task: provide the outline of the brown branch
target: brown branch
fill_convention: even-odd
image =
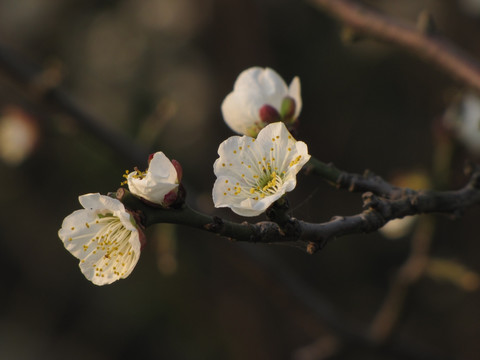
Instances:
[[[465,208],[480,203],[480,186],[479,181],[480,175],[478,171],[473,174],[471,179],[465,187],[456,191],[434,191],[428,190],[416,191],[405,189],[404,195],[397,199],[390,199],[378,197],[370,192],[365,193],[363,197],[365,210],[361,213],[356,215],[343,217],[335,217],[329,222],[321,224],[314,224],[299,221],[302,232],[300,240],[310,241],[312,243],[307,250],[312,253],[324,246],[330,239],[356,233],[367,233],[377,230],[389,221],[398,218],[403,218],[403,216],[430,213],[445,213],[457,216],[461,215]],[[377,187],[377,178],[371,182],[373,187]],[[369,189],[368,182],[364,181],[364,186]],[[391,187],[396,194],[399,188]]]
[[[329,240],[342,236],[359,233],[368,233],[377,230],[391,220],[410,215],[430,213],[444,213],[460,216],[466,208],[476,204],[480,204],[480,170],[476,169],[467,185],[458,191],[437,191],[427,190],[415,191],[391,186],[391,191],[385,191],[385,197],[380,197],[370,192],[363,193],[363,205],[365,210],[358,214],[350,216],[338,216],[325,223],[311,223],[292,218],[288,213],[288,205],[285,201],[277,203],[266,212],[270,221],[264,221],[253,224],[245,222],[237,223],[199,213],[185,206],[178,209],[163,209],[149,207],[123,189],[118,190],[117,197],[129,208],[140,212],[146,226],[158,223],[175,223],[197,228],[239,241],[269,243],[284,243],[303,248],[309,253],[313,253],[325,246]],[[389,184],[379,177],[359,178],[353,174],[349,178],[356,179],[361,179],[363,189],[377,189],[379,184]],[[357,186],[352,182],[353,187]]]
[[[340,170],[331,163],[327,164],[311,156],[311,158],[304,168],[304,172],[308,175],[317,175],[321,177],[326,181],[338,189],[346,189],[351,192],[364,192],[369,191],[378,196],[387,196],[390,198],[395,198],[409,191],[408,189],[404,189],[394,186],[367,169],[362,176],[361,174],[350,173]]]
[[[441,39],[438,35],[434,35],[421,31],[414,26],[380,13],[352,0],[309,0],[312,4],[336,18],[356,33],[369,36],[376,39],[398,45],[434,64],[441,68],[453,77],[474,88],[480,92],[480,66],[478,61],[445,39]]]

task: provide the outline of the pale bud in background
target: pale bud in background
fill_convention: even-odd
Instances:
[[[16,107],[6,107],[0,116],[0,159],[10,166],[17,166],[27,159],[34,149],[39,139],[39,132],[35,119],[21,109]]]

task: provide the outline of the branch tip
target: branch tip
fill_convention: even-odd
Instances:
[[[320,247],[317,243],[311,242],[310,242],[307,244],[306,251],[309,255],[312,255],[317,252],[320,248]]]
[[[380,201],[373,193],[369,191],[362,194],[363,208],[364,209],[377,209],[379,206]]]

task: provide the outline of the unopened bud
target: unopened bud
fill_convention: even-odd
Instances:
[[[278,122],[282,119],[279,113],[273,106],[266,104],[260,108],[259,113],[259,114],[261,121],[267,124],[271,123]]]
[[[280,112],[281,117],[284,121],[288,123],[294,120],[293,118],[295,114],[296,106],[295,100],[291,97],[287,96],[282,100]]]

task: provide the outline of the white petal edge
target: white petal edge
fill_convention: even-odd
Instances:
[[[222,103],[221,107],[221,111],[225,122],[234,132],[241,134],[245,134],[251,126],[254,126],[256,122],[260,120],[258,114],[253,116],[247,111],[249,107],[245,105],[245,101],[242,96],[238,93],[233,92],[228,94]]]
[[[289,87],[288,93],[295,101],[295,106],[296,104],[294,117],[296,120],[300,114],[302,108],[301,87],[300,80],[298,76],[296,76],[292,81]]]

